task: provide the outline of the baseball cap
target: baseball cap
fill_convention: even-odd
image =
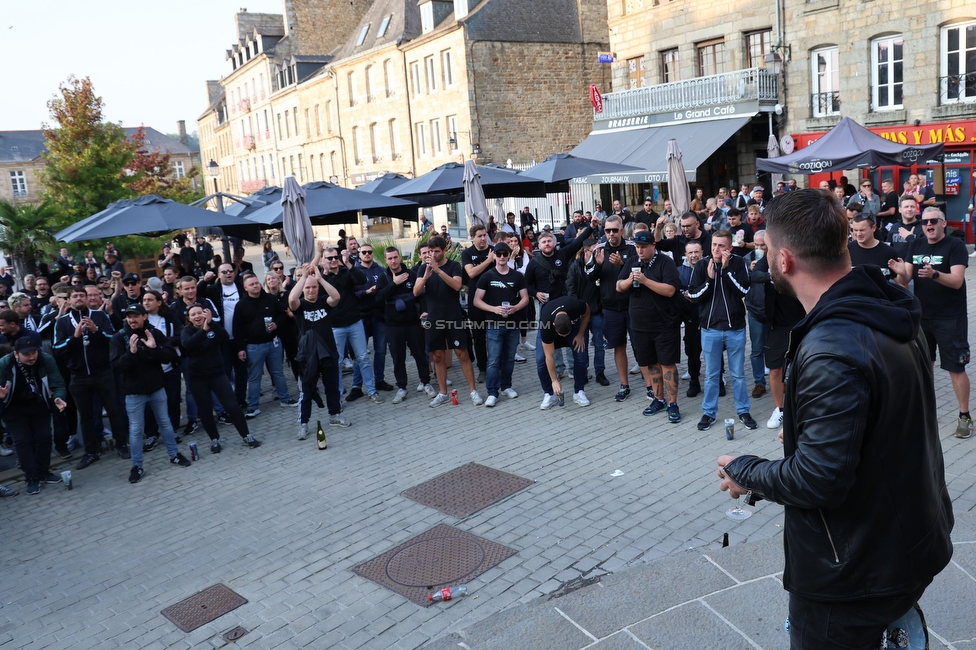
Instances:
[[[122,311],[123,315],[137,314],[142,315],[148,314],[144,307],[140,304],[136,303],[128,306]]]
[[[753,193],[757,191],[761,191],[760,192],[764,191],[764,190],[763,186],[759,185],[757,185],[753,187],[752,192]]]
[[[25,336],[20,337],[22,338],[18,338],[14,344],[14,352],[22,353],[39,350],[39,345],[31,337]]]
[[[653,236],[651,232],[647,230],[642,230],[634,233],[632,241],[636,244],[654,244],[656,243]]]
[[[504,253],[511,254],[512,250],[507,243],[503,242],[499,242],[495,244],[494,249],[495,254]]]
[[[130,281],[140,281],[139,275],[135,273],[126,273],[122,279],[123,282]]]

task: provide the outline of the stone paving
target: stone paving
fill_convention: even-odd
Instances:
[[[240,624],[249,631],[236,645],[260,648],[417,648],[431,641],[431,647],[583,647],[616,648],[706,647],[722,640],[722,647],[787,647],[781,630],[786,598],[780,587],[782,507],[760,501],[750,519],[736,523],[723,516],[730,499],[716,489],[715,458],[723,453],[780,455],[776,434],[763,426],[773,406],[768,395],[752,402],[760,430],[737,428],[735,441],[727,442],[721,428],[697,432],[700,399],[679,398],[685,421],[669,426],[663,413],[647,419],[640,414],[647,402],[639,390],[621,405],[612,401],[616,387],[587,386],[591,407],[573,405],[542,412],[534,363],[516,365],[517,400],[502,399],[494,409],[471,406],[457,363],[450,372],[462,404],[429,410],[412,371],[409,397],[403,404],[352,402],[343,414],[354,423],[350,429],[328,429],[329,450],[318,452],[314,439],[296,441],[296,410],[278,407],[266,380],[259,418],[251,421],[252,432],[266,444],[254,451],[242,447],[231,427],[220,427],[225,452],[211,456],[204,433],[195,434],[202,458],[187,469],[170,467],[161,448],[147,454],[145,478],[135,487],[125,482],[130,463],[109,455],[76,475],[74,491],[46,485],[39,497],[21,496],[0,500],[0,646],[23,648],[147,648],[224,647],[223,633]],[[461,601],[422,608],[352,573],[351,568],[442,522],[516,549],[518,553],[477,578]],[[399,496],[401,491],[471,461],[533,479],[535,484],[465,519],[456,519]],[[935,370],[949,490],[967,537],[953,536],[959,545],[976,543],[968,513],[976,509],[976,443],[954,439],[955,404],[947,373]],[[187,635],[159,614],[161,610],[219,581],[247,598],[249,603]],[[930,619],[933,628],[958,630],[956,648],[973,647],[972,603],[976,601],[976,568],[971,557],[950,575],[951,588],[932,597],[959,593],[960,608],[946,608],[953,625]],[[517,621],[530,621],[538,633],[547,619],[569,634],[527,644],[516,641]],[[770,614],[738,635],[714,623],[735,610]],[[601,592],[620,594],[604,606],[604,619],[587,620],[587,599]],[[694,604],[648,619],[629,604],[654,599],[654,613],[690,601]],[[541,598],[579,583],[583,577],[602,581],[552,602]],[[719,418],[735,416],[730,396],[720,400]],[[745,558],[747,570],[724,558]],[[723,533],[729,533],[731,548],[721,549]]]

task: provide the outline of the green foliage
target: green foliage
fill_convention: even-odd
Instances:
[[[0,248],[11,257],[15,276],[21,278],[28,273],[34,273],[36,266],[36,261],[44,258],[46,253],[53,250],[55,243],[51,233],[58,214],[50,200],[45,200],[37,205],[24,204],[16,205],[5,199],[0,199]]]

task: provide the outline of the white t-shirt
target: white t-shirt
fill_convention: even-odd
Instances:
[[[240,299],[240,295],[237,286],[233,284],[229,286],[221,284],[221,289],[224,315],[223,318],[224,327],[230,339],[234,339],[233,332],[233,318],[236,307]]]

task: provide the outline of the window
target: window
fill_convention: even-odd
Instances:
[[[14,197],[24,197],[28,196],[28,191],[26,182],[25,171],[12,171],[9,172],[12,191]]]
[[[451,146],[451,153],[459,153],[457,121],[457,116],[448,116],[447,121],[448,139]]]
[[[367,23],[362,29],[356,42],[356,46],[360,46],[363,45],[369,31],[370,23]]]
[[[379,155],[378,140],[376,129],[377,124],[374,122],[369,125],[369,130],[370,144],[372,157],[374,164],[382,161]]]
[[[422,32],[427,33],[433,30],[434,24],[433,2],[428,1],[420,5],[422,25]]]
[[[963,24],[958,24],[943,28],[941,41],[942,45],[941,60],[942,77],[940,81],[942,103],[969,102],[976,102],[976,21]]]
[[[375,99],[374,94],[373,67],[372,65],[368,65],[365,70],[365,81],[367,102],[371,102]]]
[[[414,97],[420,97],[422,93],[420,63],[416,61],[410,64],[412,89]]]
[[[437,91],[436,76],[436,64],[433,56],[429,56],[424,59],[427,87],[428,93],[433,93]]]
[[[289,156],[288,159],[289,168],[289,172],[291,175],[295,175],[294,156]]]
[[[678,80],[678,70],[679,52],[677,48],[661,51],[661,77],[663,83],[670,83]]]
[[[299,153],[297,156],[298,160],[298,179],[299,183],[304,183],[303,166],[303,154]]]
[[[450,50],[445,50],[441,52],[442,76],[442,82],[444,89],[454,85],[451,52]]]
[[[384,61],[384,81],[386,97],[390,97],[394,95],[394,73],[392,60],[388,59]]]
[[[295,135],[298,136],[299,134],[298,110],[297,107],[293,107],[293,111],[292,113],[294,129]]]
[[[315,108],[315,127],[316,135],[321,135],[321,116],[320,105],[316,103]]]
[[[814,117],[822,117],[830,115],[836,115],[840,113],[838,50],[837,46],[813,51],[811,58],[812,68],[811,72],[812,86],[812,111]]]
[[[261,178],[265,179],[267,178],[265,162],[265,156],[261,154],[260,159],[260,164]]]
[[[697,44],[699,76],[704,76],[720,74],[726,72],[726,53],[724,40],[718,39]]]
[[[633,89],[646,86],[646,82],[644,74],[645,66],[644,57],[635,57],[627,60],[628,68],[628,75],[629,83],[628,88]]]
[[[352,139],[354,154],[354,160],[356,165],[362,165],[361,153],[360,132],[360,128],[357,126],[352,128]]]
[[[287,109],[284,116],[285,134],[286,139],[291,137],[291,133]]]
[[[174,179],[178,180],[186,176],[185,172],[184,165],[183,161],[174,161],[173,165],[174,173]]]
[[[327,129],[330,134],[334,131],[333,114],[331,105],[331,101],[326,101],[326,109]]]
[[[337,163],[337,151],[330,151],[330,163],[331,171],[330,180],[332,176],[337,176],[337,172],[338,168]]]
[[[398,160],[401,158],[400,137],[399,139],[398,120],[395,118],[389,120],[389,140],[391,153],[393,160]]]
[[[393,15],[389,14],[384,17],[381,23],[379,30],[377,34],[377,38],[383,37],[386,33]]]
[[[442,137],[441,126],[441,122],[439,119],[431,120],[431,134],[433,155],[438,156],[443,155]]]
[[[312,133],[310,117],[310,109],[305,109],[304,114],[305,119],[306,135],[308,135]]]
[[[467,15],[469,10],[468,6],[469,4],[468,0],[454,0],[455,19],[459,20],[463,18]]]
[[[877,39],[872,42],[871,58],[872,62],[872,109],[876,111],[894,110],[903,108],[903,39],[902,35],[898,35]]]
[[[426,132],[425,123],[418,123],[415,125],[417,145],[417,152],[420,157],[426,157],[427,153]]]
[[[358,105],[357,87],[355,75],[355,72],[349,72],[347,75],[347,79],[349,99],[349,106],[352,107]]]
[[[764,67],[764,59],[767,54],[771,53],[772,30],[765,30],[746,34],[746,60],[748,68],[757,68]]]

